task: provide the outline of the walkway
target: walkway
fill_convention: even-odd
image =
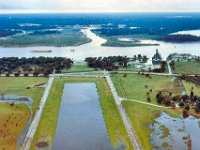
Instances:
[[[172,107],[167,107],[163,106],[150,103],[137,100],[124,98],[119,97],[121,101],[126,100],[135,102],[143,104],[152,106],[160,108],[170,108]]]
[[[142,150],[142,148],[133,129],[130,121],[122,105],[121,106],[121,101],[116,91],[113,83],[108,72],[104,73],[106,74],[106,79],[109,85],[111,91],[114,97],[115,102],[117,106],[118,110],[120,114],[124,124],[129,136],[135,150]]]
[[[33,139],[39,123],[40,119],[42,115],[43,110],[47,99],[52,85],[54,78],[54,76],[50,77],[44,92],[42,99],[41,99],[39,107],[32,122],[28,132],[20,149],[23,150],[29,150]]]
[[[169,61],[167,61],[168,68],[169,74],[169,75],[173,75]]]

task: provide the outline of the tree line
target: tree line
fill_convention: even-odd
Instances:
[[[102,69],[103,71],[104,69],[110,71],[114,70],[118,70],[120,68],[127,68],[129,66],[129,62],[131,61],[135,61],[137,60],[142,63],[146,63],[148,60],[149,59],[145,56],[143,56],[139,54],[137,57],[135,54],[133,58],[132,58],[125,56],[116,56],[100,57],[89,57],[85,59],[85,63],[86,61],[88,65],[90,68]]]
[[[71,59],[62,57],[35,57],[29,58],[21,57],[23,58],[13,57],[3,57],[5,58],[0,58],[0,73],[6,73],[8,74],[15,73],[19,74],[22,73],[45,74],[49,74],[53,72],[54,70],[58,73],[62,71],[61,70],[70,68],[73,63],[73,62]]]

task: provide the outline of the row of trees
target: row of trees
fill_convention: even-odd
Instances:
[[[180,35],[176,34],[178,35],[170,35],[166,36],[163,40],[167,42],[181,42],[179,43],[188,42],[193,42],[200,41],[200,37],[192,35],[187,34],[189,35]]]
[[[129,57],[123,56],[110,56],[108,57],[89,57],[84,60],[87,62],[87,63],[89,67],[94,68],[105,69],[110,71],[115,70],[116,70],[121,67],[123,68],[127,68],[128,67],[128,63],[130,59]]]
[[[185,82],[190,82],[196,85],[196,86],[200,86],[200,76],[199,75],[191,76],[183,75],[182,74],[181,79],[187,81]]]
[[[56,72],[60,72],[62,69],[66,69],[70,68],[73,63],[73,62],[71,59],[62,57],[36,57],[28,58],[22,57],[24,58],[12,57],[3,57],[5,58],[0,58],[0,73],[7,73],[9,74],[14,72],[20,74],[20,73],[24,73],[43,74],[48,74],[53,72],[54,69]]]
[[[138,56],[134,55],[135,56],[131,58],[132,57],[122,56],[117,56],[101,57],[89,57],[84,60],[87,62],[87,63],[89,67],[94,68],[105,69],[110,71],[114,70],[118,70],[120,68],[127,68],[129,66],[129,62],[134,61],[138,61],[142,63],[146,63],[148,60],[147,56],[143,56],[140,54],[136,55]]]
[[[165,92],[158,92],[156,95],[156,99],[158,104],[164,104],[166,106],[171,106],[175,108],[176,107],[176,103],[179,103],[179,106],[183,108],[184,108],[183,111],[183,116],[188,117],[189,115],[189,111],[191,106],[193,106],[197,113],[200,113],[200,97],[196,95],[195,94],[193,90],[193,86],[190,91],[190,95],[180,95],[172,96],[172,94],[170,91],[167,95]],[[149,101],[148,96],[147,94],[147,101]]]

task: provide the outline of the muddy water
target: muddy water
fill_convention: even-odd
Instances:
[[[144,40],[140,41],[143,43],[158,44],[160,45],[151,46],[137,47],[108,47],[100,46],[107,40],[105,39],[100,37],[90,31],[94,28],[86,28],[88,29],[83,29],[82,31],[88,38],[92,39],[92,42],[78,46],[60,47],[50,47],[46,46],[30,47],[22,47],[10,48],[0,47],[0,57],[36,57],[40,56],[51,57],[57,56],[55,57],[66,57],[71,58],[75,60],[83,60],[87,57],[109,56],[117,56],[119,55],[133,57],[134,54],[138,54],[147,55],[148,57],[152,57],[155,53],[155,49],[159,49],[164,60],[170,53],[190,53],[195,55],[199,55],[199,52],[200,42],[184,43],[168,43],[160,41],[152,40]],[[31,51],[36,49],[41,50],[52,50],[52,53],[32,53]],[[75,52],[70,51],[74,48]]]
[[[163,112],[159,115],[161,116],[155,119],[155,123],[151,125],[152,132],[151,135],[152,144],[154,145],[154,149],[162,150],[163,149],[182,150],[188,150],[188,143],[191,143],[192,149],[193,150],[199,150],[200,134],[200,119],[194,118],[196,117],[190,116],[191,117],[185,119],[179,118],[174,118]]]
[[[53,149],[56,150],[111,150],[112,148],[108,136],[106,126],[104,121],[97,91],[95,83],[78,83],[76,84],[65,84],[60,108],[55,138],[54,137]]]

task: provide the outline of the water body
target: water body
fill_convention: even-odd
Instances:
[[[60,47],[34,47],[14,48],[10,48],[0,47],[0,57],[33,57],[44,56],[55,57],[53,56],[62,57],[66,57],[71,58],[75,60],[83,60],[87,57],[109,56],[117,56],[119,55],[133,57],[134,54],[139,54],[146,55],[151,58],[154,54],[156,49],[159,49],[164,59],[171,53],[190,53],[194,55],[198,55],[200,54],[199,50],[200,44],[200,42],[188,43],[168,43],[160,41],[152,40],[142,40],[141,43],[145,43],[160,44],[156,46],[132,47],[105,47],[100,45],[107,41],[106,40],[106,39],[100,37],[95,34],[91,31],[94,27],[83,29],[82,28],[82,32],[89,38],[92,39],[92,42],[78,46]],[[36,50],[34,49],[43,50],[47,50],[51,49],[53,53],[32,53],[31,50]],[[70,51],[74,48],[75,52]]]
[[[153,129],[151,135],[152,144],[154,145],[154,149],[159,150],[163,149],[183,150],[188,150],[188,141],[191,140],[192,150],[199,150],[200,129],[200,119],[194,118],[196,117],[190,116],[191,117],[185,119],[177,118],[172,117],[167,114],[163,112],[162,111],[161,116],[155,119],[155,122],[152,126],[151,124],[151,129]],[[169,130],[169,135],[165,136],[164,137],[162,127],[167,128],[165,129]],[[166,147],[164,148],[163,145],[165,145]],[[166,146],[166,143],[167,143],[168,146]]]
[[[95,83],[75,83],[70,84],[65,84],[61,103],[59,113],[56,132],[53,145],[53,150],[111,150],[112,148],[111,144],[110,144],[105,123],[103,118],[102,111],[100,105],[98,93],[96,87]]]
[[[20,104],[24,104],[28,105],[29,108],[31,113],[30,117],[25,126],[25,127],[21,133],[18,140],[16,145],[16,149],[19,149],[21,144],[22,144],[26,135],[31,124],[33,115],[32,108],[32,104],[33,100],[32,98],[28,96],[13,95],[7,94],[3,94],[5,95],[1,95],[0,98],[0,103],[11,103]],[[28,100],[25,100],[26,99]]]
[[[181,35],[187,35],[200,36],[200,30],[191,30],[187,31],[181,31],[171,34],[174,35],[178,35],[176,34]]]

